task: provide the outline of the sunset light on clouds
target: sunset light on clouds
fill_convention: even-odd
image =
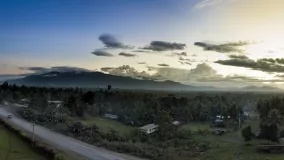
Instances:
[[[48,68],[60,66],[81,68],[93,71],[101,71],[101,68],[113,68],[103,72],[107,73],[132,77],[141,75],[159,79],[166,79],[194,85],[209,85],[223,87],[222,84],[229,86],[262,85],[270,85],[284,88],[283,83],[284,79],[278,76],[284,74],[284,60],[274,61],[266,59],[284,58],[284,0],[185,0],[181,1],[169,0],[161,0],[125,1],[116,1],[112,0],[96,1],[88,0],[84,1],[76,0],[65,1],[61,0],[40,1],[28,0],[30,4],[20,0],[2,0],[0,6],[0,80],[8,79],[18,75],[22,76],[27,73],[40,73],[41,69],[31,71],[30,67],[39,67]],[[243,56],[237,58],[231,55]]]

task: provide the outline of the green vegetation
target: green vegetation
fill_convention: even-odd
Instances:
[[[18,137],[14,134],[9,131],[4,127],[1,124],[0,127],[0,159],[3,160],[17,159],[28,160],[45,160],[47,159],[39,154],[25,142]]]
[[[97,146],[103,147],[115,151],[155,160],[186,160],[190,159],[209,160],[215,160],[237,159],[238,155],[241,159],[255,160],[276,159],[284,158],[282,155],[275,156],[261,154],[256,151],[256,145],[263,144],[278,144],[280,137],[283,137],[284,133],[282,125],[282,118],[284,115],[284,102],[283,95],[279,94],[275,97],[266,93],[219,93],[215,92],[205,93],[187,93],[183,92],[174,94],[166,92],[159,92],[133,91],[112,90],[110,85],[105,89],[100,89],[91,91],[87,91],[77,88],[61,88],[29,87],[23,86],[19,87],[6,84],[0,88],[0,99],[11,102],[17,102],[22,98],[30,100],[28,108],[20,110],[19,113],[25,119],[50,128],[67,135]],[[148,135],[138,130],[139,127],[153,123],[158,125],[157,131]],[[261,113],[257,118],[248,119],[243,115],[245,106],[250,110]],[[47,100],[59,100],[64,103],[58,107],[48,105]],[[118,119],[113,120],[102,118],[106,114],[112,114],[117,115]],[[216,135],[216,130],[220,132],[220,127],[226,126],[222,135]],[[213,122],[217,123],[216,120],[221,120],[224,126],[214,126]],[[172,121],[178,121],[184,125],[178,126],[173,126]],[[256,130],[260,130],[259,136],[254,135]],[[239,130],[239,119],[241,123],[240,127],[245,127]]]
[[[200,129],[207,130],[205,129],[209,130],[213,129],[209,126],[213,124],[211,123],[193,122],[191,123],[190,123],[183,125],[178,129],[183,130],[189,130],[195,132],[193,131],[198,131]]]

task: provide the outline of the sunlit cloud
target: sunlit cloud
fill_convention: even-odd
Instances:
[[[236,1],[238,0],[199,0],[201,1],[197,3],[194,7],[194,8],[198,9],[202,9],[208,7],[219,4],[223,2],[227,2]]]

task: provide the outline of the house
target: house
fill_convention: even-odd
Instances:
[[[21,105],[23,105],[28,106],[29,102],[29,100],[25,99],[21,99],[19,103]]]
[[[62,101],[48,101],[48,105],[51,106],[55,106],[57,109],[62,103]]]
[[[105,114],[104,117],[110,119],[114,120],[119,118],[118,117],[117,115],[109,114]]]
[[[173,121],[172,124],[178,126],[180,125],[180,122],[178,121]]]
[[[216,119],[213,123],[215,127],[225,127],[225,124],[223,120],[221,119]]]
[[[153,124],[149,124],[147,125],[146,125],[142,127],[139,128],[141,131],[147,134],[150,134],[154,132],[158,129],[158,125]]]

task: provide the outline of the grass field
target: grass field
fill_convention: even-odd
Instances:
[[[180,129],[180,130],[184,130],[182,129],[186,130],[197,131],[199,129],[206,129],[210,130],[213,128],[210,128],[210,123],[205,123],[195,122],[191,122],[193,123],[186,124],[181,126]]]
[[[45,158],[38,154],[27,144],[14,134],[5,129],[4,127],[0,125],[0,160],[10,160],[14,159],[27,160],[46,160]]]
[[[120,135],[122,136],[126,136],[130,134],[135,128],[130,126],[128,126],[116,121],[102,118],[96,117],[91,117],[93,118],[88,118],[81,120],[83,124],[88,125],[86,126],[91,126],[95,124],[104,132],[108,132],[109,130],[114,129],[119,132]]]
[[[211,149],[210,149],[204,153],[204,155],[195,159],[203,160],[258,160],[283,160],[284,158],[284,154],[262,154],[257,152],[255,146],[259,144],[264,144],[268,142],[265,140],[252,140],[251,142],[247,143],[244,142],[242,137],[241,132],[230,132],[220,136],[210,134],[205,136],[199,135],[194,135],[194,139],[201,140],[206,140],[210,142]],[[202,123],[192,123],[184,125],[179,129],[190,129],[191,131],[195,131],[199,128],[203,129],[207,129],[211,130],[213,128],[210,128],[210,124]],[[250,120],[246,122],[246,124],[250,124],[252,127],[252,131],[258,129],[260,120]],[[239,159],[238,158],[238,154],[240,151]]]

